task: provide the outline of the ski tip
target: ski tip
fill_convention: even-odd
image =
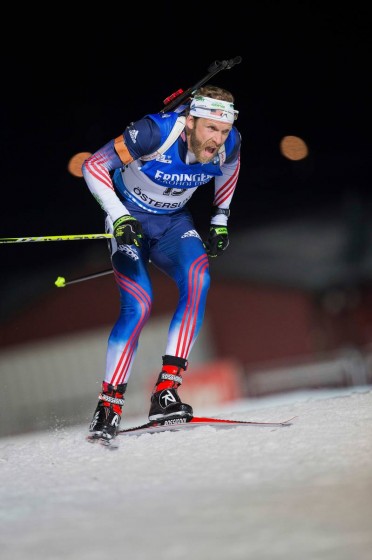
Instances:
[[[298,418],[298,416],[294,416],[282,422],[283,425],[290,425],[292,424],[294,420]]]

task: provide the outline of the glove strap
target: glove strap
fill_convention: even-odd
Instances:
[[[211,216],[214,217],[217,215],[223,214],[224,215],[228,218],[230,215],[230,209],[225,209],[214,206],[212,207],[212,212]]]
[[[125,215],[118,218],[113,224],[114,229],[123,223],[127,223],[130,221],[134,220],[135,218],[128,214],[129,215]]]

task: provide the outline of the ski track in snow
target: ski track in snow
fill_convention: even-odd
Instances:
[[[372,388],[367,386],[333,390],[295,392],[273,397],[237,401],[215,410],[194,411],[196,415],[208,415],[223,418],[262,421],[280,421],[296,416],[291,426],[282,428],[246,427],[218,430],[212,427],[200,427],[190,430],[117,438],[118,450],[112,450],[85,441],[88,425],[63,428],[0,439],[0,556],[2,560],[60,560],[101,560],[107,556],[136,560],[372,560]],[[143,423],[147,418],[123,418],[123,428]]]

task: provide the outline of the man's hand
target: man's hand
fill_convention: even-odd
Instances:
[[[226,226],[214,226],[210,226],[208,241],[204,245],[207,254],[211,257],[216,257],[222,254],[228,246],[229,242],[228,231]]]
[[[142,225],[137,219],[132,216],[128,215],[124,215],[116,220],[113,224],[113,234],[115,238],[118,245],[131,245],[133,244],[140,249],[142,241]]]

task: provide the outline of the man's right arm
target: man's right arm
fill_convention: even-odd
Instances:
[[[144,118],[129,126],[122,135],[115,139],[110,140],[109,142],[85,160],[82,166],[82,173],[89,189],[101,207],[110,217],[113,223],[119,218],[130,213],[116,194],[112,180],[111,175],[113,171],[122,167],[126,164],[122,158],[128,157],[133,161],[139,159],[143,155],[151,153],[159,147],[161,141],[159,129],[152,119]]]
[[[114,140],[112,140],[105,145],[85,160],[82,166],[82,170],[83,176],[90,191],[101,207],[110,217],[113,223],[120,217],[129,213],[116,194],[114,188],[110,173],[119,168],[123,165],[114,148]]]

